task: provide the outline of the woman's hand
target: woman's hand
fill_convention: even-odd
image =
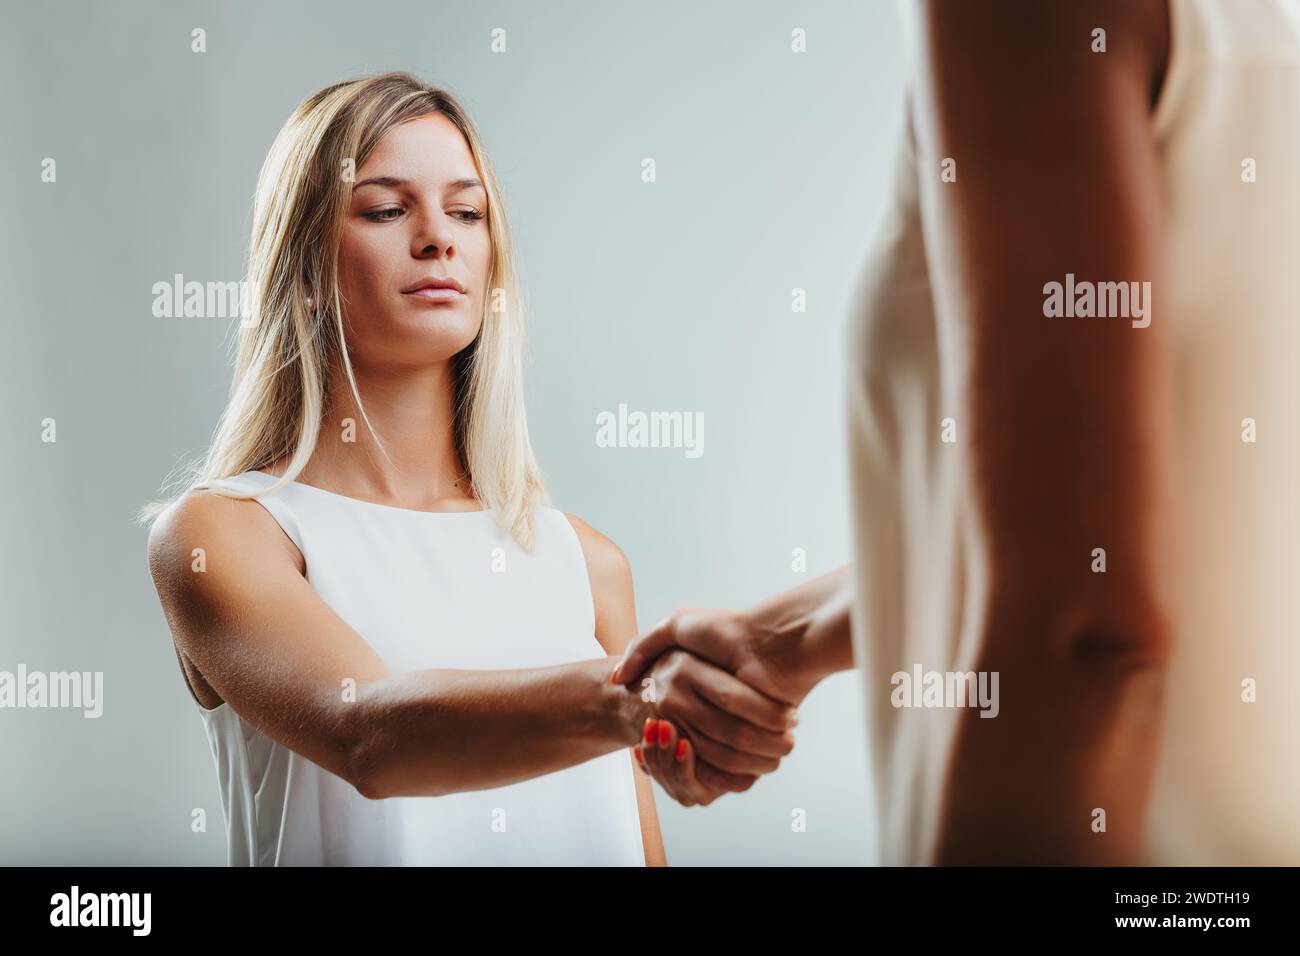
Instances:
[[[669,721],[652,719],[646,721],[642,742],[634,750],[638,766],[657,781],[670,796],[685,806],[707,806],[725,792],[742,792],[749,789],[757,779],[755,775],[726,773],[698,760],[690,740]]]
[[[635,748],[638,765],[655,778],[674,799],[686,806],[709,804],[723,793],[747,791],[761,774],[773,772],[795,743],[789,729],[795,721],[791,707],[758,691],[731,674],[684,651],[672,648],[657,658],[641,682],[642,696],[656,716],[645,721],[641,743]]]
[[[807,637],[814,631],[812,625],[795,627],[783,626],[788,616],[768,612],[765,606],[762,611],[748,612],[720,609],[681,608],[630,644],[612,678],[618,683],[632,683],[652,661],[678,647],[730,674],[768,699],[796,707],[831,667],[821,668]],[[824,583],[814,596],[818,607],[828,606],[843,596],[835,589],[844,577],[844,570],[813,583]],[[848,627],[843,625],[836,634],[837,643],[848,649]],[[847,602],[839,600],[844,609],[840,615],[847,623]],[[799,596],[806,588],[787,593]],[[852,665],[850,652],[846,665]]]
[[[795,743],[789,729],[796,723],[792,707],[767,696],[734,675],[687,652],[674,648],[657,657],[642,683],[642,698],[650,703],[657,718],[669,721],[688,734],[693,750],[701,760],[724,772],[735,775],[756,775],[773,772]]]
[[[794,742],[787,734],[778,753],[765,748],[771,741],[762,734],[797,724],[793,710],[823,677],[852,666],[848,569],[843,567],[775,596],[746,612],[682,608],[628,646],[610,680],[636,688],[639,679],[643,698],[659,698],[658,716],[668,721],[646,721],[647,735],[637,747],[637,762],[683,805],[706,805],[722,793],[749,789],[757,775],[775,770]],[[780,713],[783,725],[770,720]]]

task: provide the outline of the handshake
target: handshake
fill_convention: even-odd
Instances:
[[[648,714],[634,756],[640,768],[658,781],[668,794],[684,806],[709,805],[723,793],[747,791],[760,775],[773,772],[795,744],[791,730],[797,723],[796,708],[819,681],[833,672],[852,667],[847,568],[840,568],[769,600],[749,611],[680,609],[630,644],[609,680],[639,694]]]

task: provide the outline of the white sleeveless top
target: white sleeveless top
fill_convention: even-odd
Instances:
[[[1143,863],[1171,865],[1300,865],[1300,430],[1300,88],[1300,0],[1173,0],[1171,54],[1153,121],[1160,149],[1167,208],[1168,288],[1155,290],[1153,320],[1172,324],[1175,353],[1175,407],[1181,530],[1187,545],[1178,555],[1175,649],[1167,690],[1163,747],[1149,811]],[[893,708],[891,675],[898,672],[972,670],[971,648],[958,648],[967,585],[984,573],[963,558],[968,526],[958,495],[956,446],[941,444],[940,422],[951,406],[941,383],[934,314],[918,206],[914,144],[904,134],[890,208],[859,290],[848,340],[851,487],[854,495],[855,655],[864,677],[881,858],[884,864],[918,865],[927,861],[956,710]],[[1241,181],[1245,158],[1255,160],[1257,182]],[[1256,442],[1242,441],[1245,418],[1256,422]],[[1256,702],[1243,702],[1243,680],[1257,684]]]
[[[373,647],[392,673],[435,668],[468,669],[539,668],[609,656],[594,636],[594,607],[580,539],[564,514],[553,508],[537,509],[537,551],[529,556],[499,527],[493,511],[432,513],[370,503],[293,481],[259,500],[304,555],[307,579],[326,603]],[[438,796],[367,799],[341,778],[256,730],[225,703],[214,709],[199,708],[214,755],[228,830],[228,865],[645,865],[631,756],[625,747],[573,767],[503,787]],[[261,471],[210,483],[241,491],[267,489],[278,479]]]

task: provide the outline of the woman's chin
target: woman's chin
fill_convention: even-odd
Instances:
[[[446,361],[472,344],[479,332],[479,322],[465,311],[455,312],[448,310],[424,310],[419,314],[402,316],[400,320],[373,331],[367,330],[365,337],[370,347],[361,349],[377,357],[381,356],[405,366],[422,366]],[[358,342],[354,342],[351,351],[356,355]]]

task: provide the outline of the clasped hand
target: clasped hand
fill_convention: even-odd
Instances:
[[[635,755],[639,766],[656,779],[669,795],[685,806],[708,805],[723,793],[747,791],[759,776],[774,771],[794,746],[795,710],[813,684],[800,671],[798,649],[790,638],[760,625],[752,616],[736,611],[683,608],[630,644],[610,680],[637,689],[655,715],[647,720]]]

